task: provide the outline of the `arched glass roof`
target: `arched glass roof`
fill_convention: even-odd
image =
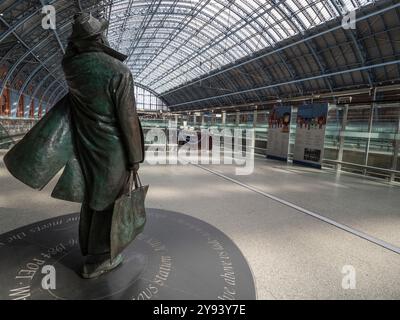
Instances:
[[[160,99],[153,93],[142,87],[136,84],[135,89],[135,98],[136,102],[137,110],[142,111],[168,111],[168,108],[164,102]]]
[[[162,93],[265,48],[274,46],[281,41],[338,17],[361,6],[375,2],[375,0],[212,0],[115,0],[112,5],[110,19],[109,39],[112,46],[129,56],[128,63],[136,81],[158,93]]]

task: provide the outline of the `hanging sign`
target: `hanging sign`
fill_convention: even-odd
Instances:
[[[325,132],[327,120],[328,104],[312,104],[310,105],[305,105],[298,108],[297,119],[297,124],[295,145],[293,158],[293,162],[299,164],[321,168],[322,164],[325,139]]]
[[[270,158],[285,161],[287,161],[288,156],[289,144],[290,131],[291,113],[291,106],[278,106],[280,107],[275,107],[270,115],[269,120],[268,138],[267,157]]]

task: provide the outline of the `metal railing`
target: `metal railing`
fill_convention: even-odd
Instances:
[[[36,122],[32,120],[18,119],[0,119],[0,149],[8,148],[13,145],[17,142],[21,140],[26,133],[31,129]]]

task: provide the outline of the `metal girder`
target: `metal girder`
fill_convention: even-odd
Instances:
[[[40,65],[31,72],[19,91],[18,98],[18,104],[25,89],[34,76],[42,69],[46,71],[62,86],[64,86],[64,84],[57,75],[53,74],[53,72],[46,67],[45,63],[54,57],[56,54],[53,55],[44,62],[35,55],[34,51],[48,41],[50,41],[48,36],[35,45],[34,47],[30,48],[27,44],[16,32],[17,29],[22,26],[37,15],[41,10],[42,6],[46,4],[43,0],[40,0],[40,6],[33,8],[33,12],[22,18],[12,25],[11,25],[0,16],[0,21],[9,29],[0,35],[0,42],[10,35],[14,35],[22,46],[29,50],[23,54],[12,66],[8,72],[5,79],[4,84],[0,91],[0,95],[3,92],[12,75],[19,65],[31,54],[35,60],[39,62]],[[63,55],[65,50],[61,42],[60,36],[56,30],[53,30],[54,34]],[[71,24],[71,20],[60,27],[62,29]],[[71,5],[66,1],[67,5],[62,6],[62,9],[68,9]],[[77,3],[80,9],[82,9],[81,2],[78,0]],[[88,9],[99,6],[97,4],[88,7]],[[43,80],[37,89],[40,88],[44,81]],[[34,99],[37,91],[36,89],[33,97]],[[8,11],[14,9],[9,7]],[[17,0],[13,5],[17,3],[19,2]]]
[[[244,24],[232,29],[225,33],[225,36],[215,43],[211,44],[214,46],[218,44],[222,41],[244,28],[249,25],[254,28],[254,24],[258,25],[258,31],[259,35],[264,37],[264,41],[266,41],[271,46],[283,39],[277,39],[275,35],[269,30],[274,28],[267,19],[265,22],[268,26],[268,28],[264,28],[257,19],[263,16],[268,16],[271,11],[278,8],[280,3],[270,4],[270,2],[259,3],[259,9],[264,9],[256,15],[251,14],[248,18],[245,18],[246,12],[240,7],[240,2],[236,2],[234,8],[239,8],[242,12]],[[285,59],[281,58],[282,62],[285,66],[288,72],[293,74],[293,68],[289,65],[285,65]],[[251,47],[250,48],[245,40],[244,45],[248,46],[247,47],[247,55],[251,54],[254,52]],[[264,33],[268,35],[268,37],[275,40],[272,44],[267,38],[263,36]],[[156,90],[164,84],[161,84],[154,88]],[[267,5],[271,5],[272,6],[265,9]],[[179,77],[182,75],[177,75],[174,79]],[[299,91],[303,90],[299,87]],[[279,23],[276,20],[275,23]],[[190,59],[194,59],[191,56]],[[170,79],[167,80],[170,81]]]
[[[20,89],[20,91],[18,99],[18,102],[20,98],[23,91],[29,83],[35,73],[36,74],[42,67],[43,69],[43,64],[46,64],[52,58],[57,55],[58,52],[55,52],[50,58],[46,58],[46,60],[34,70],[26,80],[22,87],[22,92]],[[45,42],[50,40],[49,39],[48,37],[39,42],[34,48],[31,49],[32,52],[35,48],[35,47],[39,47],[45,43]],[[60,30],[64,29],[72,23],[71,21],[68,21],[60,27]],[[63,31],[62,34],[64,33]]]
[[[292,78],[296,78],[297,77],[295,69],[290,63],[284,56],[280,55],[280,59],[282,64],[285,68],[286,70]],[[241,29],[250,23],[257,24],[260,30],[262,30],[263,26],[255,19],[245,22],[247,23],[241,26]],[[148,84],[150,86],[160,80],[163,74],[162,74],[159,77]],[[279,3],[275,3],[272,7],[267,10],[268,11],[279,8],[278,7]],[[299,85],[298,89],[300,93],[305,89],[300,86]],[[267,27],[267,29],[264,31],[268,34],[270,34],[271,39],[272,37]],[[172,70],[172,68],[168,70],[164,73],[165,75],[166,74]],[[165,62],[169,57],[167,56],[163,61]],[[175,79],[179,77],[179,75],[178,75],[172,79]],[[268,3],[264,3],[264,6],[268,5]],[[238,3],[236,7],[240,7]],[[228,32],[232,32],[231,30]],[[261,14],[257,15],[260,16]],[[251,48],[248,49],[251,50]],[[174,53],[173,51],[172,54]],[[158,88],[157,86],[156,89]]]
[[[82,4],[81,5],[81,0],[76,0],[77,7],[79,11],[83,11]]]
[[[63,86],[59,85],[57,85],[53,90],[53,91],[49,96],[49,98],[45,100],[47,105],[47,110],[50,110],[54,105],[56,101],[55,99],[57,98],[60,93],[60,95],[63,94],[65,95],[69,92]]]
[[[170,106],[170,108],[191,104],[202,102],[212,99],[233,96],[254,91],[258,91],[280,86],[293,84],[297,82],[304,82],[313,80],[322,79],[326,77],[331,77],[339,75],[348,73],[366,71],[367,69],[371,69],[384,67],[392,65],[399,64],[400,60],[395,60],[393,61],[385,62],[377,64],[364,66],[351,69],[338,71],[326,74],[299,79],[294,80],[270,85],[252,89],[242,91],[223,95],[211,97],[203,99],[193,100],[195,101],[189,101]]]
[[[37,94],[39,90],[45,82],[51,75],[49,72],[39,83],[36,87],[35,90],[31,96],[31,99],[35,99]]]
[[[114,2],[114,0],[110,0],[108,6],[105,7],[108,9],[105,9],[105,18],[109,21],[111,18],[111,14]],[[107,29],[106,33],[108,37],[108,35],[109,29]]]
[[[355,46],[356,50],[357,53],[362,65],[365,65],[367,61],[367,52],[364,47],[362,43],[358,40],[358,36],[356,32],[356,31],[351,30],[345,34],[349,34]],[[368,81],[370,86],[373,87],[374,85],[374,77],[370,69],[367,72]]]
[[[285,2],[282,2],[282,6],[288,11],[289,15],[283,10],[282,9],[278,7],[278,9],[281,13],[283,15],[286,17],[288,23],[297,30],[297,32],[301,35],[303,30],[307,30],[303,22],[294,15],[290,8],[287,6]],[[307,47],[311,53],[321,72],[325,73],[326,71],[325,65],[326,65],[322,58],[317,54],[317,49],[315,48],[315,44],[312,39],[310,42],[306,42]],[[328,77],[325,81],[328,86],[330,91],[333,92],[333,87],[331,81]],[[292,18],[296,22],[296,23],[292,22]],[[297,26],[301,26],[302,30]],[[275,3],[278,0],[274,0]]]
[[[24,18],[20,21],[11,27],[11,28],[8,26],[9,29],[7,31],[0,35],[0,43],[6,38],[13,33],[16,29],[24,24],[37,14],[41,9],[41,7],[38,7],[33,13],[28,16]]]
[[[52,91],[49,95],[47,99],[46,99],[48,107],[49,108],[50,108],[54,105],[52,104],[53,102],[53,98],[58,94],[58,90],[63,89],[63,87],[59,85],[57,85]],[[61,90],[64,91],[66,90]]]
[[[69,93],[64,90],[59,90],[61,91],[57,94],[52,102],[52,104],[51,108],[59,101],[62,96],[68,94],[66,93]]]
[[[36,47],[39,47],[45,44],[47,44],[45,43],[51,40],[48,37],[44,39],[41,42],[37,43],[37,45],[30,50],[32,51],[36,50]],[[43,62],[43,64],[46,64],[49,60],[49,58],[47,56]],[[65,23],[60,29],[62,29],[70,24],[70,22]],[[39,69],[44,67],[40,64],[39,65],[33,72],[34,73],[39,67]],[[27,82],[27,80],[31,77],[29,76],[22,87],[24,87]],[[50,57],[53,57],[58,53],[56,52],[55,54]],[[14,78],[14,79],[18,76],[18,72],[17,74]],[[19,64],[23,62],[23,60],[18,63]],[[21,71],[23,68],[22,66]],[[8,73],[13,73],[11,72],[10,72]],[[32,75],[32,70],[31,73]],[[58,49],[57,50],[58,52]]]
[[[192,56],[189,56],[186,60],[182,61],[179,65],[176,66],[177,68],[184,65],[187,61],[192,60],[198,57],[208,50],[209,48],[218,46],[221,42],[233,35],[234,33],[248,25],[252,22],[256,20],[258,18],[264,15],[267,15],[269,11],[273,9],[273,7],[263,10],[253,17],[251,18],[253,19],[244,20],[243,25],[239,26],[237,26],[227,31],[221,38],[214,42],[209,44],[197,52],[194,52]],[[161,74],[158,78],[160,79],[164,77],[169,72],[165,72],[167,73]],[[264,8],[269,4],[266,1],[262,8]],[[216,15],[213,17],[211,17],[211,22],[214,18],[215,20]],[[154,83],[150,83],[149,86],[150,86]],[[158,88],[156,86],[155,90]],[[268,32],[267,30],[264,31]],[[168,71],[171,72],[171,70]]]
[[[19,91],[17,101],[18,103],[23,93],[30,82],[37,74],[42,68],[42,66],[40,65],[32,71],[29,76],[24,83]],[[44,63],[46,63],[56,56],[58,53],[58,51],[57,51],[45,60]]]
[[[157,98],[161,100],[164,104],[168,105],[167,101],[164,98],[160,97],[158,93],[153,90],[145,85],[141,84],[142,83],[135,82],[134,84],[135,86],[143,89],[149,92]]]
[[[158,57],[163,50],[171,45],[173,39],[177,37],[177,35],[187,28],[188,28],[191,21],[197,16],[194,12],[199,12],[207,5],[208,5],[211,0],[207,0],[203,3],[199,1],[191,11],[193,12],[185,22],[181,20],[177,27],[174,27],[175,31],[168,38],[163,40],[163,42],[157,52],[154,54],[153,59],[154,61]],[[141,73],[143,73],[151,63],[149,59],[142,67],[141,65],[141,72],[136,76],[140,77]],[[173,52],[170,56],[174,55],[186,44],[184,40],[179,46],[174,48]],[[185,40],[189,41],[190,37]],[[156,30],[157,33],[160,30]],[[201,32],[198,29],[197,32]]]
[[[56,102],[57,102],[60,95],[67,92],[64,87],[63,87],[60,85],[58,85],[54,90],[52,94],[49,96],[48,101],[48,105],[50,109]],[[157,93],[153,91],[149,88],[139,83],[134,83],[135,87],[138,87],[143,89],[144,90],[148,91],[163,102],[163,103],[167,105],[166,101],[162,98],[159,98]],[[60,93],[59,91],[58,94],[55,94],[60,87],[62,89]]]
[[[16,31],[12,31],[13,34],[28,51],[26,54],[26,56],[31,55],[33,56],[35,60],[39,62],[43,67],[46,70],[51,74],[51,73],[43,63],[36,55],[32,54],[32,49],[14,32]],[[0,21],[4,23],[9,29],[10,27],[10,26],[0,15]],[[2,88],[1,89],[0,94],[2,95],[3,92],[6,84],[6,82],[4,82],[4,84]],[[18,63],[19,64],[22,60],[20,59]],[[60,81],[56,78],[55,76],[55,80],[58,81]],[[7,77],[8,77],[10,73],[8,73]]]
[[[53,107],[55,102],[55,98],[57,98],[58,94],[62,94],[59,92],[66,92],[66,91],[62,86],[58,85],[49,96],[49,98],[47,100],[48,107],[49,109]]]
[[[9,28],[4,34],[4,38],[5,37],[9,36],[11,34],[16,31],[16,29],[29,22],[29,20],[33,18],[37,14],[39,13],[41,7],[38,9],[37,7],[34,11],[33,14],[29,15],[10,27]],[[12,53],[13,50],[17,47],[18,47],[19,43],[18,43],[12,48],[7,53],[7,54]],[[27,30],[28,33],[32,31],[37,29],[37,26],[35,26],[30,29],[31,30]],[[3,39],[3,35],[1,36],[0,37],[0,43]],[[47,40],[48,38],[47,36],[43,41]],[[65,8],[69,8],[67,7],[62,7]]]
[[[58,93],[56,97],[60,94],[64,92],[66,92],[64,87],[60,85],[58,85],[56,89],[53,91],[52,95],[57,92],[57,89],[61,88],[60,92]],[[27,107],[31,105],[34,100],[35,99],[37,98],[33,97],[32,98],[30,101],[29,105],[25,106]],[[41,103],[39,99],[38,98],[39,104],[40,106],[40,102]],[[46,104],[52,105],[49,102]],[[50,95],[49,99],[51,97]],[[26,114],[26,111],[25,112]]]
[[[161,5],[161,1],[153,0],[153,7],[148,12],[143,11],[150,1],[115,1],[107,1],[106,15],[108,10],[115,2],[115,8],[120,12],[131,12],[135,15],[135,8],[139,8],[143,17],[141,28],[137,29],[136,37],[131,36],[132,42],[126,47],[131,58],[134,53],[143,56],[133,62],[138,66],[132,66],[137,74],[138,85],[144,86],[146,90],[158,91],[173,88],[162,93],[159,98],[169,97],[168,101],[182,102],[181,98],[175,99],[172,94],[182,89],[182,96],[193,102],[198,101],[221,104],[249,99],[261,100],[257,85],[267,93],[273,90],[279,94],[281,86],[276,86],[276,82],[281,83],[287,83],[291,90],[296,89],[300,92],[304,91],[303,84],[310,79],[319,79],[326,82],[326,86],[331,92],[336,85],[329,76],[318,78],[312,76],[316,67],[308,69],[295,62],[303,60],[295,58],[290,50],[296,46],[303,44],[309,51],[303,50],[306,56],[304,59],[313,59],[312,64],[318,67],[322,74],[330,70],[338,70],[350,64],[352,57],[341,61],[339,66],[328,67],[323,55],[325,47],[321,42],[313,42],[318,36],[327,41],[323,36],[338,30],[341,25],[312,35],[299,41],[287,42],[279,48],[275,46],[282,40],[288,39],[294,34],[300,35],[309,29],[308,25],[302,25],[303,21],[299,18],[297,9],[283,0],[266,1],[260,0],[254,0],[245,4],[240,1],[217,0],[209,6],[210,0],[201,0],[194,2],[173,0],[165,2]],[[263,61],[259,58],[271,56],[273,53],[279,60],[275,65],[274,80],[265,78],[264,83],[258,81],[245,67],[250,63],[258,65]],[[357,58],[362,66],[367,66],[366,49],[363,45],[364,39],[356,39],[356,34],[347,33],[348,39],[345,43],[337,40],[339,53],[343,52],[340,45],[346,45],[347,49],[353,48]],[[322,11],[318,12],[318,7],[313,5],[317,1],[305,0],[292,0],[292,3],[304,3],[304,8],[301,12],[307,18],[303,20],[317,25],[319,20],[326,21]],[[198,37],[188,26],[199,17],[194,26],[200,30],[207,19],[213,25],[209,37],[217,39],[211,42],[205,37]],[[356,22],[367,21],[371,16],[382,15],[390,10],[397,10],[400,6],[396,3],[385,7],[381,6],[374,12],[356,17]],[[213,89],[222,91],[224,86],[239,91],[234,95],[216,95],[217,91],[212,92],[209,88],[203,86],[205,80],[210,80],[210,85]],[[185,91],[184,89],[197,83],[206,90],[200,97],[214,93],[206,102],[195,98],[199,97],[194,90],[195,86]],[[12,79],[12,74],[22,74],[31,69],[27,64],[22,68],[13,65],[11,74],[7,74],[7,83]],[[195,50],[195,46],[189,47],[190,32],[194,41],[204,41],[210,45],[207,49],[205,45],[199,50]],[[266,47],[265,42],[272,50],[253,58],[248,55],[254,52],[253,48]],[[333,13],[335,9],[333,0],[324,0],[319,3]],[[364,80],[368,74],[370,82],[374,82],[372,69],[359,69]],[[29,74],[19,93],[19,99],[35,75]],[[130,19],[126,17],[125,27],[122,23],[125,34],[120,33],[120,38],[128,37]],[[54,77],[62,85],[60,81],[61,75],[51,66],[45,71],[54,73]],[[157,37],[158,43],[154,46],[153,38],[160,34],[159,29],[170,34],[166,37]],[[209,68],[215,71],[203,77],[209,67],[204,67],[214,59],[218,62]],[[228,20],[231,14],[239,17],[238,22],[231,25]],[[247,53],[239,63],[230,66],[226,63],[237,61],[237,56]],[[271,19],[271,24],[256,18],[263,14]],[[242,28],[249,33],[249,37],[234,32]],[[62,49],[62,44],[59,33],[55,32],[54,36]],[[344,73],[335,73],[336,78],[339,84]],[[309,70],[314,70],[302,79],[298,76]],[[350,76],[356,82],[358,74],[350,71]],[[74,8],[81,6],[79,0],[75,0],[73,4]],[[240,72],[240,76],[232,78],[233,70]],[[275,38],[272,32],[277,29],[282,31]],[[329,14],[339,21],[341,13],[338,9],[339,15]],[[176,53],[182,49],[187,50],[181,57]],[[356,8],[361,4],[358,0],[352,0]],[[19,51],[18,57],[23,57],[28,53]],[[21,19],[16,18],[15,25],[21,24]],[[216,66],[227,66],[222,70],[217,70]],[[282,18],[276,20],[275,13],[276,11]],[[40,68],[34,67],[34,73],[38,74]],[[55,92],[49,98],[51,102],[56,96]],[[175,44],[172,49],[166,50],[165,47],[171,47],[171,43]],[[251,14],[248,8],[257,8]],[[26,38],[34,38],[18,35],[27,42]],[[41,57],[39,63],[46,64],[42,62],[45,58]],[[283,23],[288,23],[290,27],[286,28]],[[222,38],[230,41],[223,41],[217,42]],[[239,53],[235,53],[233,48],[237,48]],[[399,64],[394,64],[394,68],[399,68]],[[354,46],[347,44],[349,39]],[[254,92],[245,88],[257,89]],[[273,7],[274,13],[268,13]],[[351,81],[344,78],[344,83]],[[18,66],[23,63],[19,59]],[[224,12],[219,17],[218,12]],[[174,17],[169,21],[169,15]],[[31,51],[35,49],[24,47]],[[175,68],[181,68],[174,73]],[[14,26],[5,31],[9,32]],[[335,0],[340,4],[342,0]],[[213,31],[218,37],[212,35]],[[260,10],[263,5],[265,10]],[[45,0],[39,0],[43,4]],[[32,15],[29,10],[28,16]],[[186,84],[181,85],[184,80]]]
[[[333,32],[342,28],[341,23],[335,26],[327,29],[320,32],[282,46],[265,53],[258,56],[236,64],[219,71],[213,73],[200,78],[167,91],[160,94],[162,96],[170,95],[170,94],[183,89],[201,81],[209,79],[216,76],[238,68],[244,65],[246,65],[258,60],[272,55],[282,51],[299,45],[311,40]],[[390,11],[396,9],[400,7],[400,2],[392,5],[385,7],[370,13],[363,16],[357,16],[355,19],[355,23],[359,22],[364,21],[372,17],[378,16]]]
[[[60,38],[58,34],[57,29],[54,29],[52,30],[55,37],[61,50],[64,55],[65,53],[65,49],[61,42]],[[46,5],[44,1],[45,0],[40,0],[40,2],[42,5],[42,7]]]
[[[273,82],[273,78],[270,76],[268,72],[264,72],[263,75],[269,81],[266,83],[271,83]],[[260,66],[262,72],[263,69],[264,70],[265,67],[264,64],[262,64],[260,60],[258,60],[254,63],[258,66]],[[279,88],[273,88],[274,93],[275,91],[276,96],[279,96],[280,92],[279,93]]]
[[[43,102],[44,98],[47,94],[50,89],[56,84],[57,84],[57,82],[53,82],[44,90],[43,94],[42,94],[40,99],[39,100],[41,105]],[[47,106],[49,109],[48,101],[47,99]],[[58,85],[60,85],[59,83]]]
[[[211,15],[207,17],[210,19],[215,19],[215,15]],[[207,20],[202,22],[204,22],[204,24],[205,24],[210,21]],[[250,46],[247,52],[250,53],[251,51]],[[208,15],[202,12],[202,15],[206,16]],[[201,16],[196,16],[197,19],[201,18],[199,17]],[[185,29],[182,29],[181,32],[185,31]],[[225,29],[222,28],[221,32],[222,31]],[[228,52],[231,53],[230,49]],[[225,26],[221,25],[221,27],[223,27]],[[159,24],[158,20],[157,23],[158,24]],[[183,9],[183,6],[179,6],[182,7]],[[196,33],[195,31],[194,36]],[[243,44],[246,45],[247,47],[247,44]],[[187,25],[186,27],[188,27]]]
[[[367,57],[367,53],[361,41],[359,41],[358,36],[356,30],[349,29],[347,33],[346,31],[345,33],[347,37],[349,35],[356,49],[357,54],[360,60],[362,65],[366,64]],[[344,0],[335,0],[334,4],[340,15],[342,18],[344,11],[345,13],[346,4],[342,1]],[[374,78],[370,70],[367,71],[368,81],[371,87],[375,86],[374,85]]]
[[[20,63],[28,57],[32,53],[31,51],[27,51],[24,55],[22,55],[7,73],[7,74],[3,82],[3,85],[0,90],[0,96],[2,96],[4,91],[11,76]]]
[[[192,14],[186,22],[181,21],[176,28],[174,33],[171,34],[169,38],[165,39],[166,41],[159,49],[158,54],[157,52],[153,58],[153,60],[157,58],[163,50],[171,44],[173,38],[177,37],[178,34],[184,30],[184,28],[187,28],[190,22],[198,16],[196,14]],[[192,10],[193,11],[201,12],[200,11],[212,0],[208,0],[203,3],[199,2],[198,2]],[[171,56],[175,54],[189,41],[190,41],[190,37],[180,43],[179,47],[174,48],[174,51],[169,55]],[[137,75],[140,76],[143,71],[150,65],[151,61],[147,61],[147,63],[142,67],[142,71]],[[161,64],[163,64],[167,58],[164,59],[164,60],[157,65],[153,67],[153,71],[156,68]],[[200,28],[197,32],[201,32]]]
[[[130,16],[131,8],[132,8],[133,0],[129,0],[129,2],[126,9],[125,14],[124,20],[121,27],[121,31],[119,35],[119,37],[117,41],[116,50],[118,50],[120,49],[120,45],[122,41],[123,36],[125,31],[128,20]]]
[[[143,19],[141,28],[138,28],[138,33],[134,36],[129,48],[128,47],[127,56],[128,54],[127,62],[129,61],[131,57],[137,43],[139,42],[143,35],[147,27],[153,18],[156,11],[160,5],[162,0],[152,0],[151,4],[149,6],[149,12],[153,12],[149,15],[148,16],[147,14],[145,19]],[[177,0],[174,0],[175,4]],[[153,7],[156,6],[155,8]]]

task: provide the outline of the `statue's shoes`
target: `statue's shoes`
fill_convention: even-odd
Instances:
[[[106,259],[106,260],[100,263],[85,263],[81,275],[84,279],[93,279],[98,277],[116,268],[122,263],[123,259],[122,255],[120,253],[111,263],[110,259]]]

